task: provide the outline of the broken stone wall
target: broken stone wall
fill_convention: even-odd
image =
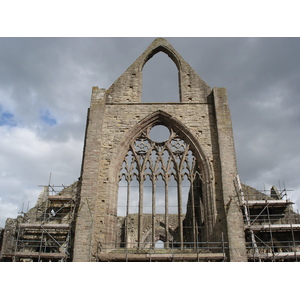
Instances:
[[[13,253],[15,248],[17,233],[17,227],[18,223],[17,219],[8,218],[6,221],[5,226],[6,227],[2,230],[3,232],[2,244],[1,251],[1,255],[0,260],[2,259],[3,255],[9,253]]]
[[[231,120],[225,88],[211,88],[200,78],[167,41],[158,38],[148,48],[115,82],[108,90],[96,87],[93,88],[87,124],[82,174],[81,203],[76,225],[75,246],[75,261],[91,261],[99,243],[105,244],[109,243],[114,244],[116,240],[118,188],[118,175],[121,164],[128,150],[130,143],[143,131],[154,125],[160,124],[168,126],[188,138],[190,143],[195,148],[195,156],[200,163],[203,181],[205,233],[207,239],[221,240],[222,234],[231,241],[231,248],[236,250],[230,254],[232,259],[237,261],[245,259],[243,222],[239,208],[239,204],[232,201],[236,196],[233,181],[237,174],[236,162]],[[141,103],[142,70],[145,63],[159,51],[165,52],[174,62],[178,69],[180,80],[180,103]],[[226,213],[224,207],[229,203]]]
[[[73,221],[70,225],[71,227],[75,227],[74,221],[71,220],[70,210],[69,206],[64,207],[64,204],[59,202],[53,205],[49,199],[49,190],[54,188],[46,185],[38,198],[36,205],[27,212],[20,215],[15,219],[10,218],[6,220],[5,228],[0,231],[0,239],[1,259],[10,261],[16,251],[23,252],[40,252],[41,229],[33,224],[42,225],[67,223]],[[69,197],[75,200],[74,205],[79,202],[79,182],[76,182],[71,185],[62,189],[58,194],[58,196],[65,197]],[[66,237],[66,230],[55,229],[53,232],[53,236],[59,241],[63,242]],[[57,247],[57,243],[53,240],[49,242],[53,248]]]

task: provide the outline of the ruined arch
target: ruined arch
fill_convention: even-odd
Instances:
[[[139,122],[130,130],[125,134],[116,151],[117,155],[111,160],[116,164],[120,164],[127,151],[128,145],[134,141],[138,137],[139,133],[145,130],[150,127],[157,125],[165,125],[168,127],[172,127],[182,135],[182,137],[185,137],[192,146],[195,151],[198,160],[200,164],[201,168],[203,172],[203,178],[207,183],[213,179],[212,170],[209,161],[204,152],[198,140],[191,132],[188,127],[176,118],[165,112],[161,110],[157,110],[149,115]],[[112,170],[111,178],[114,178],[118,172],[115,167],[110,169]]]
[[[158,110],[142,120],[127,133],[118,147],[116,159],[113,159],[114,164],[112,177],[117,188],[120,179],[124,177],[127,184],[127,200],[123,199],[122,205],[126,206],[122,216],[117,217],[123,224],[119,224],[123,229],[123,235],[120,239],[123,246],[133,245],[137,248],[143,248],[145,239],[144,224],[152,223],[152,242],[153,248],[156,240],[157,231],[162,229],[156,224],[165,223],[165,232],[164,236],[167,248],[171,242],[181,248],[195,246],[197,242],[208,239],[212,234],[216,213],[212,182],[213,181],[211,167],[198,141],[185,125],[164,111]],[[167,141],[159,143],[152,141],[149,137],[149,131],[156,125],[166,126],[170,132],[170,136]],[[152,213],[143,211],[144,201],[144,185],[147,171],[151,173],[152,197]],[[168,182],[171,177],[175,180],[177,192],[176,201],[171,202],[178,208],[173,214],[169,215],[170,202],[169,197],[170,192]],[[157,194],[156,182],[160,175],[164,183],[165,195]],[[138,181],[138,186],[134,193],[139,200],[130,198],[129,194],[132,194],[130,183],[133,177]],[[182,193],[182,183],[186,177],[189,182],[189,191],[183,200]],[[156,214],[158,199],[164,203],[165,207],[161,213]],[[162,157],[166,152],[168,162],[164,165]],[[130,210],[132,201],[139,207],[134,210]],[[118,193],[116,192],[115,209],[118,210]],[[158,168],[160,162],[160,172],[155,173]],[[169,234],[170,229],[174,231],[173,235]],[[138,230],[134,232],[134,226]]]
[[[142,103],[180,103],[180,87],[179,82],[180,78],[177,65],[174,62],[164,51],[159,51],[148,60],[143,66],[141,75],[142,77],[142,87],[141,99]]]
[[[160,240],[161,241],[166,245],[168,245],[168,241],[171,240],[171,241],[174,239],[173,232],[169,230],[169,232],[168,237],[167,237],[165,229],[165,225],[164,223],[160,223],[156,228],[154,238],[152,234],[152,230],[151,226],[148,226],[145,231],[145,232],[142,237],[143,248],[155,248],[155,246],[156,242]]]
[[[162,52],[168,55],[170,58],[175,64],[179,73],[181,70],[181,64],[180,59],[176,52],[166,45],[159,45],[155,48],[150,50],[146,55],[144,59],[141,64],[141,71],[147,62],[156,54],[160,52]]]
[[[182,99],[182,95],[181,91],[182,91],[181,85],[182,69],[182,65],[180,56],[172,46],[163,39],[156,39],[155,41],[156,43],[153,48],[151,47],[148,48],[141,57],[138,68],[139,70],[141,80],[140,85],[142,91],[143,81],[143,70],[147,62],[154,56],[160,52],[162,52],[168,56],[176,66],[178,73],[178,88],[178,98],[181,103]],[[142,100],[142,95],[140,95],[140,100]]]
[[[147,62],[150,59],[159,52],[165,52],[175,64],[178,70],[179,96],[179,102],[185,103],[196,102],[206,103],[207,97],[211,92],[211,88],[200,78],[190,66],[168,42],[162,38],[158,38],[153,41],[140,57],[137,58],[134,62],[113,84],[106,92],[105,98],[108,103],[141,103],[142,99],[142,71],[144,66]]]

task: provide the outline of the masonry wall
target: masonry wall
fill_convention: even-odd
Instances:
[[[124,135],[132,130],[138,123],[149,115],[159,110],[166,112],[182,122],[199,141],[213,172],[212,182],[214,190],[216,210],[214,229],[214,239],[221,240],[221,233],[227,236],[227,226],[229,226],[228,238],[234,246],[230,249],[243,248],[244,243],[242,218],[236,200],[233,180],[237,175],[230,117],[226,117],[227,111],[223,103],[216,105],[212,103],[202,103],[186,104],[182,103],[172,104],[104,104],[104,98],[93,99],[90,111],[89,129],[87,135],[84,163],[84,169],[82,177],[81,204],[76,226],[81,229],[76,230],[75,259],[89,261],[93,259],[93,253],[97,252],[98,242],[107,243],[111,240],[114,244],[114,236],[116,223],[117,193],[118,182],[116,174],[119,170],[122,156],[118,154],[123,142],[123,148],[127,151],[124,141]],[[217,134],[217,126],[216,114],[218,118],[218,126],[219,134]],[[231,256],[235,256],[232,252]]]
[[[236,261],[246,261],[246,251],[244,243],[245,237],[243,229],[244,224],[239,204],[238,199],[235,193],[235,187],[234,182],[237,175],[237,171],[235,151],[231,118],[228,103],[226,89],[222,88],[214,88],[213,90],[216,121],[216,128],[218,137],[219,151],[219,170],[221,178],[218,195],[222,196],[222,201],[225,208],[226,219],[228,232],[229,252],[229,256]]]
[[[2,234],[2,238],[1,257],[3,253],[13,253],[16,240],[17,224],[17,219],[8,218],[6,221],[5,227],[3,230]]]
[[[207,239],[214,240],[221,240],[222,235],[229,241],[231,250],[228,254],[232,261],[246,261],[242,217],[235,202],[236,195],[233,182],[237,173],[231,122],[225,89],[217,89],[211,90],[191,68],[165,40],[157,39],[147,49],[107,91],[94,86],[88,118],[81,181],[81,201],[76,222],[76,228],[74,254],[74,261],[93,261],[104,243],[114,245],[116,241],[118,185],[118,172],[131,140],[139,134],[143,127],[160,122],[167,122],[169,126],[174,126],[189,136],[199,154],[198,159],[202,162],[207,206],[206,204]],[[141,103],[141,92],[142,66],[158,51],[165,51],[179,68],[180,88],[180,103]]]

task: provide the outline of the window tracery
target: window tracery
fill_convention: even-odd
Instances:
[[[121,245],[128,248],[140,248],[151,247],[155,248],[155,244],[162,236],[161,229],[163,228],[164,247],[194,247],[199,239],[200,230],[199,226],[202,222],[201,207],[201,179],[199,165],[189,143],[171,128],[162,125],[150,126],[144,131],[132,142],[122,163],[119,175],[119,186],[118,215],[123,221],[124,232]],[[169,132],[161,139],[150,134],[152,129],[162,126]],[[147,227],[151,226],[150,235],[145,233]]]

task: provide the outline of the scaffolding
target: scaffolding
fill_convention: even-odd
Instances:
[[[44,190],[40,197],[37,205],[25,213],[23,208],[16,220],[16,232],[14,244],[11,251],[3,253],[1,257],[15,261],[62,261],[71,261],[72,251],[73,223],[75,218],[75,214],[77,202],[77,198],[75,194],[70,193],[70,187],[66,188],[63,185],[59,186],[49,185],[44,187]]]
[[[97,261],[108,262],[108,261],[137,262],[205,262],[203,261],[223,262],[227,261],[226,253],[228,250],[228,243],[223,240],[219,242],[199,242],[195,248],[192,242],[189,249],[188,245],[183,249],[176,247],[172,244],[166,245],[162,248],[159,247],[155,248],[151,247],[147,248],[147,243],[144,244],[142,249],[140,248],[141,244],[139,243],[131,243],[125,248],[117,247],[113,245],[98,243],[97,257]]]
[[[236,183],[240,205],[243,211],[245,236],[246,240],[246,248],[248,257],[248,261],[298,261],[300,257],[300,219],[299,214],[295,213],[292,206],[294,204],[291,200],[287,198],[287,191],[285,188],[279,192],[275,186],[272,186],[269,197],[265,190],[259,191],[242,184],[237,176]]]

